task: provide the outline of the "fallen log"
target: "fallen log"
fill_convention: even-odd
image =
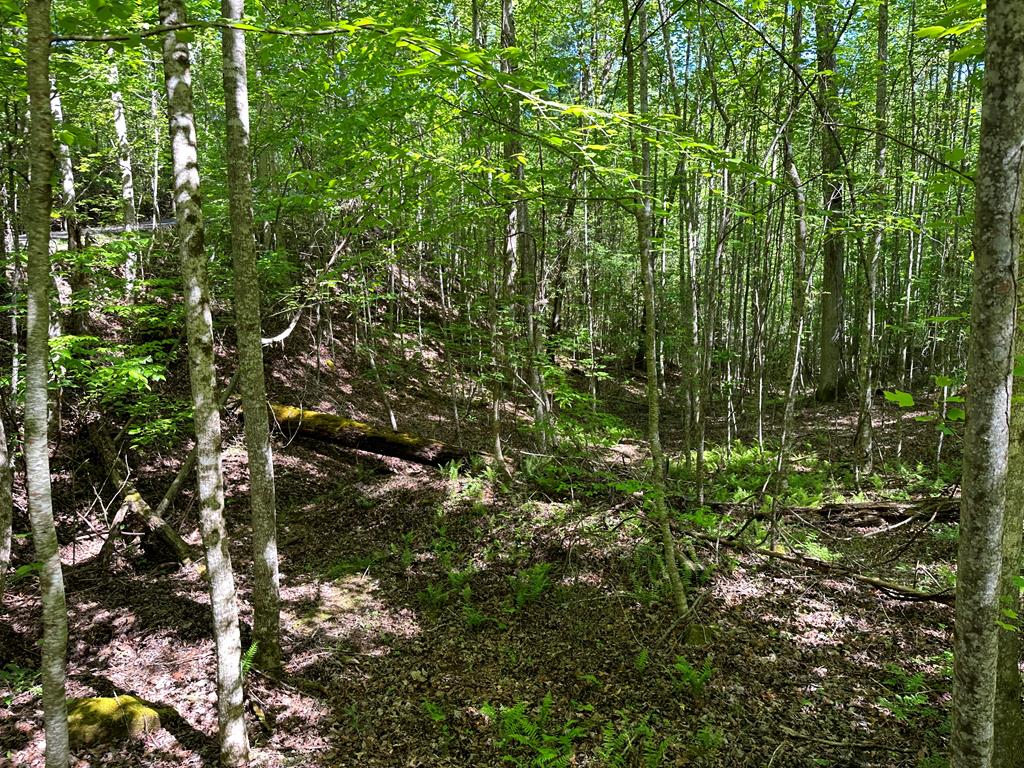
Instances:
[[[818,507],[797,507],[786,510],[791,512],[817,514],[829,519],[852,524],[875,525],[878,521],[893,522],[908,518],[922,519],[927,518],[935,522],[958,522],[960,509],[960,497],[937,497],[913,500],[845,502],[824,504]]]
[[[819,572],[844,578],[869,586],[897,599],[912,601],[927,601],[950,605],[955,602],[955,593],[950,590],[935,592],[927,592],[894,582],[862,574],[850,568],[794,552],[781,552],[768,548],[751,546],[739,541],[714,536],[695,531],[687,531],[689,536],[721,546],[755,555],[784,561],[794,565],[805,567]]]
[[[123,467],[112,439],[97,420],[89,425],[90,437],[106,467],[108,473],[122,500],[122,504],[115,515],[110,531],[100,553],[100,562],[108,561],[121,524],[127,517],[137,521],[146,532],[143,541],[144,549],[162,559],[175,561],[183,565],[197,560],[198,554],[163,517],[155,512],[141,495]]]
[[[422,438],[411,434],[382,429],[336,415],[276,404],[271,404],[276,429],[289,436],[309,437],[327,441],[346,447],[383,455],[391,456],[426,465],[441,466],[453,461],[460,462],[468,460],[474,453],[436,441]]]
[[[827,520],[855,526],[867,526],[913,519],[925,519],[931,522],[950,523],[959,522],[960,496],[932,497],[914,500],[841,502],[829,503],[818,506],[780,507],[783,514],[794,514],[824,516]],[[756,502],[727,502],[705,501],[703,505],[718,510],[747,509],[760,510]],[[688,505],[699,506],[696,500],[687,500]]]

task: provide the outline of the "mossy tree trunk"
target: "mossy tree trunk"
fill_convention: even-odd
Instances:
[[[1005,734],[996,735],[997,678],[1001,613],[1001,574],[1006,571],[1017,574],[1018,562],[1004,565],[1003,558],[1014,348],[1021,217],[1022,171],[1024,164],[1024,4],[1019,0],[990,0],[987,9],[986,53],[978,166],[975,176],[974,268],[968,372],[961,519],[957,574],[951,760],[952,768],[990,768],[997,741],[1009,753],[1003,757],[1020,760],[1020,744],[1002,745]]]
[[[235,313],[242,401],[245,415],[244,429],[249,471],[254,570],[253,593],[253,641],[257,648],[255,662],[262,669],[273,671],[280,667],[280,591],[277,546],[275,489],[272,446],[270,440],[261,336],[261,310],[253,224],[250,161],[250,132],[245,39],[242,30],[226,29],[222,32],[223,75],[227,122],[227,157],[234,282]],[[240,20],[244,14],[244,0],[222,0],[223,18]]]
[[[163,40],[163,65],[168,100],[174,186],[182,276],[185,300],[189,366],[197,450],[197,477],[201,532],[206,556],[217,663],[218,719],[222,765],[232,767],[248,765],[249,747],[244,718],[240,633],[234,581],[224,514],[224,493],[221,454],[221,426],[215,388],[213,333],[206,263],[191,79],[189,46],[172,31]],[[167,27],[187,22],[182,0],[160,0],[160,23]]]

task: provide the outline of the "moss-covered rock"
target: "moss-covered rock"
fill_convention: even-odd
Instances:
[[[159,730],[161,726],[159,713],[157,709],[133,696],[127,695],[68,699],[68,721],[70,741],[75,746],[84,746],[121,741]]]
[[[718,628],[713,625],[692,624],[688,626],[684,638],[684,644],[688,646],[702,646],[712,644],[715,642],[718,636]]]

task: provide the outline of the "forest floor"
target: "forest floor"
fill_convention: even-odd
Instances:
[[[898,599],[852,579],[728,546],[727,533],[744,523],[773,466],[774,454],[749,440],[709,451],[708,506],[686,501],[693,485],[677,462],[669,468],[679,540],[692,534],[697,559],[707,567],[691,587],[693,613],[677,623],[665,587],[660,553],[638,493],[645,475],[640,384],[608,392],[604,439],[558,456],[522,455],[513,482],[480,465],[438,469],[301,440],[276,442],[286,669],[280,681],[249,670],[250,730],[258,765],[411,768],[415,766],[915,766],[943,766],[949,708],[952,608],[939,602]],[[193,574],[145,564],[130,550],[121,550],[113,567],[103,570],[92,560],[102,539],[86,534],[63,546],[70,620],[69,696],[131,694],[174,710],[145,740],[75,752],[77,766],[204,766],[217,764],[214,669],[205,584]],[[934,468],[935,429],[887,409],[877,432],[887,460],[871,483],[859,487],[844,460],[852,440],[852,407],[803,405],[788,504],[807,508],[824,502],[936,496],[948,490]],[[954,569],[956,526],[924,518],[897,525],[880,518],[832,519],[806,512],[786,513],[777,552],[811,557],[928,591],[949,589]],[[39,602],[34,578],[11,586],[0,631],[0,764],[42,766],[38,668]],[[285,376],[283,358],[271,386],[279,397],[386,424],[374,380],[332,364]],[[232,548],[248,648],[250,562],[245,463],[237,417],[229,417],[225,460]],[[404,429],[456,441],[449,406],[425,374],[405,374],[392,403]],[[55,479],[64,526],[97,513],[83,453],[69,440],[61,463],[80,468]],[[148,457],[138,475],[141,492],[159,499],[181,454]],[[186,494],[171,517],[196,544],[194,502]],[[486,425],[464,416],[458,432],[466,443],[484,448]],[[764,540],[765,526],[757,521],[746,529],[751,547]],[[892,460],[899,434],[905,446],[903,463]],[[678,434],[667,428],[669,454],[679,449]],[[21,536],[16,554],[30,560],[27,537]]]

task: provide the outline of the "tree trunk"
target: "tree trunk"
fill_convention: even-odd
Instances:
[[[6,428],[2,418],[0,418],[0,614],[2,614],[7,572],[11,561],[13,512],[13,467],[6,434]]]
[[[638,247],[643,278],[645,354],[648,444],[653,465],[651,486],[646,494],[661,535],[663,554],[677,612],[681,617],[689,611],[686,590],[677,565],[674,536],[671,530],[665,497],[666,469],[660,434],[660,396],[658,383],[657,326],[655,311],[655,282],[651,243],[652,200],[650,143],[645,135],[641,136],[639,145],[631,128],[630,141],[634,170],[640,181],[633,183],[633,205],[637,227]],[[628,0],[624,0],[623,8],[626,32],[627,93],[630,113],[634,113],[634,94],[638,88],[640,120],[645,119],[648,111],[648,78],[647,9],[643,0],[637,8],[636,17],[638,29],[635,38],[630,29],[630,8]],[[635,66],[634,40],[639,40],[639,67]]]
[[[961,522],[958,561],[955,630],[952,743],[952,768],[987,768],[992,764],[994,745],[993,719],[996,691],[1002,563],[1015,319],[1024,144],[1024,9],[1020,0],[992,0],[988,6],[983,105],[976,187],[973,294],[968,369]]]
[[[821,117],[821,166],[823,177],[823,206],[826,213],[822,246],[823,260],[820,335],[820,366],[817,393],[818,400],[829,401],[837,399],[843,392],[844,317],[844,238],[840,229],[843,212],[842,165],[838,136],[836,85],[833,73],[836,67],[836,37],[833,0],[821,0],[817,6],[815,15],[817,58],[819,73],[819,101],[824,113]]]
[[[276,671],[281,664],[280,634],[280,590],[277,548],[275,487],[272,449],[270,441],[261,337],[261,308],[253,226],[250,157],[249,105],[245,39],[242,30],[225,29],[222,34],[224,91],[227,117],[227,157],[232,248],[234,263],[235,312],[245,436],[249,470],[254,569],[253,594],[253,641],[257,647],[255,661],[263,670]],[[244,15],[244,0],[222,0],[222,17],[239,21]]]
[[[874,395],[873,374],[876,351],[875,339],[876,327],[875,307],[878,261],[880,257],[885,229],[883,222],[887,212],[884,196],[886,186],[884,177],[886,172],[888,85],[888,0],[880,0],[877,11],[877,65],[879,69],[876,80],[875,123],[874,191],[877,198],[875,205],[877,221],[866,248],[862,252],[862,266],[863,278],[860,301],[858,365],[859,407],[858,427],[855,441],[856,467],[859,474],[870,474],[873,466],[872,404]]]
[[[217,662],[218,717],[222,765],[232,768],[248,764],[249,748],[244,719],[240,636],[234,582],[224,516],[224,493],[221,458],[221,432],[215,385],[212,318],[209,297],[197,156],[196,133],[192,96],[189,46],[170,31],[163,40],[163,64],[168,101],[174,187],[186,315],[190,374],[198,460],[197,474],[201,532],[206,555]],[[182,0],[160,0],[160,23],[169,27],[187,22]]]
[[[289,435],[302,435],[328,441],[350,448],[395,457],[422,464],[441,466],[453,461],[462,462],[473,456],[472,452],[449,446],[443,443],[404,433],[381,429],[336,415],[275,404],[271,406],[276,428]]]
[[[111,85],[111,100],[113,107],[114,124],[118,153],[118,164],[121,175],[121,197],[123,221],[126,231],[134,230],[138,227],[131,154],[131,146],[129,141],[124,100],[119,87],[119,71],[115,61],[111,66],[109,72],[109,81]],[[125,295],[130,302],[134,293],[138,267],[138,254],[133,251],[128,253],[125,265],[126,284]],[[108,51],[108,55],[112,60],[115,54],[111,47]]]
[[[49,288],[50,284],[49,240],[52,199],[51,177],[54,171],[53,132],[49,78],[50,0],[27,0],[27,26],[26,67],[31,119],[30,140],[30,190],[26,216],[28,223],[28,302],[25,401],[25,460],[29,511],[42,595],[42,698],[46,741],[45,750],[46,768],[65,768],[69,762],[69,751],[65,684],[68,629],[63,577],[52,506],[48,437]]]

